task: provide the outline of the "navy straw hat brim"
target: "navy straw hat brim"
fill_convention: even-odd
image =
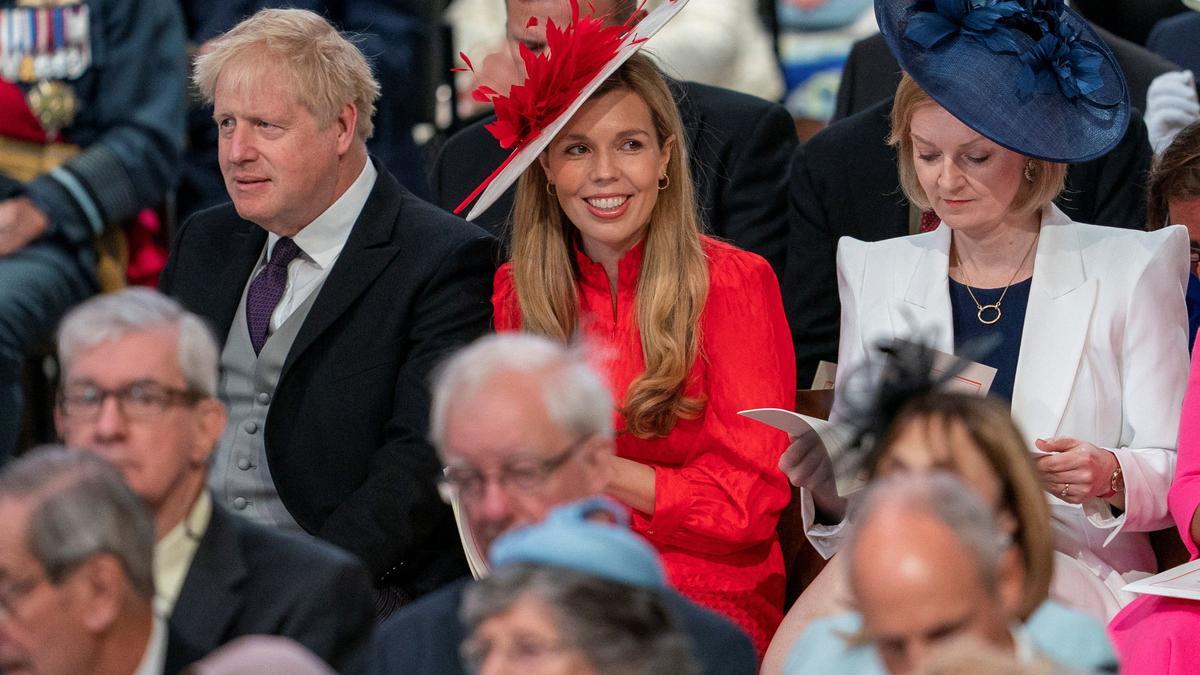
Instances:
[[[958,34],[928,50],[904,35],[915,4],[913,0],[875,0],[875,8],[880,30],[900,65],[933,100],[973,130],[1004,147],[1026,156],[1057,162],[1076,163],[1100,157],[1119,144],[1130,120],[1129,96],[1124,76],[1111,51],[1086,20],[1070,9],[1063,9],[1066,20],[1101,57],[1099,72],[1103,85],[1089,97],[1070,98],[1061,92],[1021,94],[1018,83],[1026,69],[1018,55],[995,53],[977,38]],[[1012,33],[1021,51],[1034,47],[1033,38],[1016,29]]]

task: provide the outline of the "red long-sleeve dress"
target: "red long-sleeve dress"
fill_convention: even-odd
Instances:
[[[640,439],[624,431],[624,420],[616,413],[617,454],[655,469],[655,513],[632,512],[632,526],[658,549],[672,584],[685,596],[730,618],[750,635],[761,657],[782,618],[784,568],[775,529],[780,511],[789,501],[790,489],[776,462],[789,441],[785,434],[735,414],[740,410],[759,407],[794,408],[795,376],[793,349],[776,276],[763,258],[710,238],[702,239],[710,277],[708,299],[700,317],[700,354],[688,378],[687,395],[704,397],[707,403],[698,419],[680,419],[666,438]],[[615,309],[605,269],[578,250],[580,326],[597,349],[615,400],[620,404],[633,380],[645,369],[633,302],[644,248],[640,243],[619,261]],[[497,271],[493,299],[497,331],[518,330],[522,321],[510,263]]]

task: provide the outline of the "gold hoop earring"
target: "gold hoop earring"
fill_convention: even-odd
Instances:
[[[659,179],[658,184],[658,190],[663,191],[667,189],[670,185],[670,180],[669,176],[665,175]]]
[[[1035,175],[1035,165],[1033,160],[1028,160],[1024,168],[1024,177],[1027,182],[1033,182]]]
[[[545,186],[545,189],[548,194],[552,196],[556,196],[557,192],[556,191],[556,187],[553,183],[547,182]]]

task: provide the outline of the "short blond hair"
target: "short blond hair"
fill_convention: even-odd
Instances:
[[[356,134],[362,142],[371,137],[373,130],[373,115],[380,88],[369,64],[359,48],[321,16],[308,10],[292,9],[265,9],[256,13],[213,41],[208,49],[195,58],[193,83],[206,103],[213,104],[218,79],[227,68],[239,65],[243,68],[231,75],[244,81],[252,72],[244,66],[251,64],[281,69],[287,78],[295,101],[306,107],[323,127],[334,121],[348,102],[357,108]]]
[[[938,105],[907,73],[903,74],[893,101],[890,132],[887,142],[897,149],[900,186],[909,201],[922,210],[931,210],[931,204],[918,179],[913,158],[913,143],[911,137],[911,127],[912,117],[918,109],[930,105]],[[1012,210],[1022,214],[1040,211],[1060,195],[1064,189],[1067,165],[1040,159],[1026,158],[1030,165],[1029,174],[1033,179],[1023,181],[1011,205]]]

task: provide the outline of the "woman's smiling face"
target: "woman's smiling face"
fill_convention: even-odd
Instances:
[[[675,141],[673,136],[660,143],[648,105],[636,94],[626,89],[618,89],[588,101],[539,158],[549,181],[554,186],[558,201],[567,217],[580,233],[585,253],[594,259],[622,255],[643,238],[658,196],[660,178],[664,176]]]

